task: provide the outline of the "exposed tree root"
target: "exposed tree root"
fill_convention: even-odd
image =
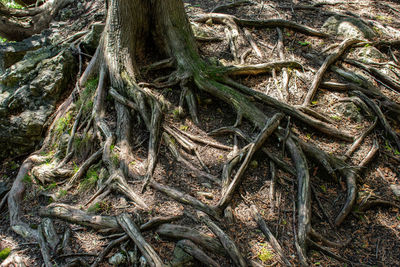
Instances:
[[[163,224],[155,231],[160,235],[168,238],[179,239],[177,240],[183,239],[187,239],[211,252],[215,252],[221,255],[225,255],[225,251],[220,242],[214,238],[213,238],[208,235],[203,234],[198,231],[194,229],[182,226],[170,224]]]
[[[151,267],[160,267],[164,266],[163,262],[159,256],[147,241],[143,237],[140,232],[138,228],[132,220],[128,214],[123,214],[116,217],[119,224],[129,236],[135,243],[146,259],[148,263]]]
[[[297,172],[298,188],[298,199],[297,203],[298,215],[298,225],[297,240],[298,244],[297,248],[299,248],[297,252],[298,253],[301,264],[308,267],[307,258],[307,240],[311,227],[310,223],[311,219],[311,206],[310,181],[310,177],[308,169],[308,165],[305,157],[302,151],[296,143],[289,137],[286,141],[286,146],[290,153]]]
[[[231,239],[231,238],[224,233],[221,228],[212,221],[206,214],[199,211],[197,214],[200,218],[200,220],[206,224],[211,230],[219,239],[226,251],[232,259],[236,266],[244,267],[248,265],[247,264],[241,253],[235,244]]]
[[[287,266],[292,266],[292,265],[285,255],[279,243],[274,236],[259,213],[255,205],[252,205],[251,208],[253,218],[255,219],[259,227],[264,234],[267,238],[269,243],[271,244],[275,251],[279,256],[281,263]]]
[[[212,181],[217,184],[221,184],[221,181],[216,177],[206,172],[200,170],[196,167],[189,161],[182,156],[178,151],[171,139],[166,133],[163,133],[163,139],[166,144],[176,160],[186,165],[197,177],[201,178],[205,178]]]
[[[265,28],[272,28],[281,27],[290,29],[306,34],[313,36],[321,37],[323,38],[328,37],[328,35],[319,31],[306,26],[301,25],[294,22],[281,19],[259,20],[254,20],[240,19],[232,15],[211,13],[209,14],[202,15],[195,19],[196,22],[206,22],[209,18],[216,22],[221,23],[225,23],[224,20],[230,20],[234,22],[240,26],[248,27]]]
[[[70,190],[87,172],[92,165],[101,160],[100,166],[110,174],[88,201],[86,205],[104,198],[115,189],[130,199],[140,208],[150,210],[149,205],[128,185],[128,179],[142,180],[144,189],[148,186],[183,204],[195,208],[201,221],[217,236],[218,240],[191,228],[168,223],[182,219],[182,215],[151,218],[139,227],[128,214],[114,216],[92,215],[67,204],[52,204],[41,210],[40,215],[94,228],[100,232],[125,232],[110,243],[95,259],[91,266],[98,266],[113,248],[131,239],[150,266],[163,266],[164,262],[142,235],[142,232],[157,228],[156,233],[163,237],[179,240],[176,245],[206,266],[220,266],[201,249],[220,255],[229,255],[236,266],[247,266],[247,262],[232,239],[217,223],[233,222],[232,200],[245,176],[245,172],[255,153],[260,150],[270,159],[271,185],[269,193],[272,206],[279,206],[279,199],[275,198],[276,182],[275,165],[281,169],[297,178],[297,212],[295,230],[297,252],[301,265],[309,266],[307,254],[309,247],[313,247],[340,261],[353,264],[314,241],[322,242],[326,246],[339,248],[347,245],[350,241],[340,244],[330,241],[314,230],[311,225],[311,180],[306,154],[315,160],[335,179],[339,177],[346,179],[347,189],[346,201],[335,220],[335,226],[339,226],[351,212],[356,202],[357,188],[357,177],[378,151],[377,142],[356,169],[345,163],[375,127],[378,120],[400,151],[400,138],[389,124],[381,108],[400,115],[400,105],[388,98],[364,77],[333,65],[351,46],[360,45],[361,41],[353,39],[343,41],[335,52],[327,57],[316,74],[302,106],[292,106],[234,81],[232,77],[242,75],[256,75],[272,71],[278,87],[277,71],[282,70],[282,88],[288,100],[290,76],[288,68],[304,69],[297,61],[286,61],[283,51],[283,36],[281,28],[287,28],[313,36],[324,37],[329,36],[314,29],[285,20],[256,21],[241,19],[225,14],[207,14],[197,18],[198,22],[212,21],[224,24],[230,28],[226,31],[234,61],[244,63],[246,55],[253,50],[260,59],[265,58],[248,30],[244,28],[244,35],[252,48],[239,56],[238,47],[243,38],[240,27],[277,27],[279,61],[253,65],[214,66],[206,63],[198,54],[193,37],[185,18],[178,16],[163,16],[154,31],[165,50],[166,59],[141,68],[138,62],[144,48],[140,41],[150,37],[141,35],[151,26],[138,26],[136,19],[146,21],[151,13],[146,10],[155,7],[138,0],[132,0],[143,10],[143,17],[131,18],[129,30],[133,32],[130,40],[120,39],[121,29],[116,21],[122,20],[117,12],[121,7],[118,1],[111,0],[106,28],[95,54],[70,95],[53,116],[42,150],[58,139],[54,130],[55,121],[74,109],[74,119],[63,160],[47,169],[42,166],[34,167],[46,160],[34,153],[24,161],[10,191],[0,203],[0,211],[7,197],[12,230],[24,237],[30,237],[39,243],[45,266],[52,266],[57,258],[50,255],[66,249],[70,233],[66,231],[62,239],[58,235],[50,218],[43,219],[38,228],[34,229],[22,220],[20,208],[25,188],[23,178],[31,172],[44,184],[59,179],[67,179],[62,190]],[[234,146],[230,147],[171,127],[163,119],[166,109],[171,109],[172,105],[152,89],[173,86],[181,89],[181,95],[178,109],[182,116],[185,101],[192,120],[196,125],[200,125],[197,101],[197,89],[208,93],[231,106],[237,117],[234,127],[224,127],[211,131],[209,135],[234,134]],[[378,116],[374,123],[355,140],[353,135],[342,131],[333,126],[334,122],[307,107],[320,87],[338,90],[348,90],[364,102]],[[197,177],[210,180],[220,189],[221,197],[215,206],[211,206],[184,192],[155,181],[152,177],[157,164],[161,138],[175,159],[184,165]],[[328,135],[349,142],[354,141],[342,160],[319,149],[310,143],[306,143],[290,133],[291,118]],[[144,179],[130,165],[134,158],[132,135],[136,118],[146,126],[148,137],[147,158]],[[231,152],[223,166],[221,180],[210,173],[200,154],[196,142]],[[74,157],[72,144],[85,126],[84,133],[93,133],[97,136],[89,142],[98,150],[86,159],[80,159],[82,163],[75,174],[70,166]],[[252,215],[278,256],[280,264],[292,266],[283,249],[255,206],[251,206]],[[89,78],[99,76],[92,111],[89,116],[84,113],[84,103],[78,107],[72,104]],[[263,147],[265,142],[274,132],[283,146],[278,149],[289,151],[293,166]],[[388,87],[398,91],[400,86],[397,82],[384,76],[378,69],[353,61],[347,61],[369,73]],[[173,74],[155,79],[153,83],[137,83],[140,76],[139,69],[146,72],[173,67]],[[5,10],[0,4],[0,13],[18,17],[23,15],[36,16],[45,6],[20,11]],[[368,199],[360,204],[359,210],[364,211],[376,204],[399,208],[396,203],[378,199]],[[239,128],[243,118],[260,130],[254,140]],[[348,80],[349,84],[323,82],[323,78],[329,69]],[[156,13],[163,9],[169,14],[175,14],[174,0],[158,1]],[[111,123],[107,115],[108,102],[107,93],[114,101],[116,124]],[[194,164],[179,152],[176,143],[188,152],[197,157],[198,164]],[[256,104],[263,104],[274,109],[274,113],[266,115]],[[278,126],[286,115],[290,116],[286,131]],[[334,226],[314,190],[316,199],[325,217]],[[239,149],[237,137],[243,138],[248,144]],[[249,1],[239,1],[220,8],[229,8]],[[69,41],[76,43],[85,33],[80,33]],[[382,101],[380,107],[368,97]],[[66,4],[67,0],[50,1]],[[121,246],[126,252],[127,243]]]
[[[229,185],[225,191],[218,204],[217,203],[217,208],[222,210],[227,206],[231,199],[235,191],[241,180],[242,176],[248,165],[253,155],[263,144],[268,137],[272,134],[274,130],[278,127],[279,123],[283,116],[281,113],[275,115],[268,121],[263,129],[254,142],[249,146],[247,154],[243,162],[232,181]]]
[[[330,65],[331,65],[342,56],[345,51],[353,45],[359,43],[360,41],[361,40],[353,39],[348,39],[344,41],[343,41],[339,47],[337,52],[328,56],[316,74],[312,83],[311,87],[308,92],[304,100],[303,105],[304,106],[308,106],[313,98],[322,80],[323,76]]]
[[[207,266],[209,266],[216,267],[221,266],[217,263],[205,253],[191,241],[186,239],[184,239],[177,242],[177,246],[183,249],[185,252],[189,254],[200,262]]]
[[[35,34],[39,33],[44,29],[48,28],[49,24],[55,15],[57,15],[60,9],[61,9],[72,2],[71,0],[54,0],[52,1],[47,1],[42,5],[38,7],[31,8],[25,9],[20,9],[8,8],[1,4],[0,5],[0,13],[3,18],[0,22],[0,36],[13,41],[20,41]],[[28,17],[31,19],[31,23],[27,24],[15,20],[15,18],[24,18]]]

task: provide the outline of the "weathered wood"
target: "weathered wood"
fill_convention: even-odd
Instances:
[[[340,45],[337,52],[332,54],[327,57],[315,76],[311,86],[304,100],[303,105],[305,107],[309,105],[315,94],[320,84],[325,73],[332,64],[339,59],[348,48],[355,44],[360,42],[360,40],[356,39],[345,39]]]
[[[218,214],[215,209],[206,204],[205,204],[192,196],[189,195],[181,192],[173,188],[158,183],[154,181],[151,181],[150,184],[151,187],[164,193],[170,197],[184,204],[187,204],[192,206],[199,210],[201,210],[213,217],[218,218]]]
[[[307,259],[307,240],[311,226],[310,227],[311,217],[311,203],[310,182],[310,178],[307,161],[300,147],[295,143],[291,137],[288,137],[286,141],[286,146],[290,154],[296,169],[298,185],[297,210],[298,210],[297,217],[298,217],[297,224],[298,225],[297,234],[298,239],[297,241],[300,249],[297,249],[298,254],[300,259],[300,263],[304,266],[308,266]]]
[[[179,241],[176,245],[192,256],[194,258],[202,263],[206,266],[219,267],[217,266],[221,266],[206,254],[198,247],[191,241],[186,239],[184,239]]]
[[[209,18],[218,23],[221,23],[223,20],[230,19],[232,20],[240,26],[252,27],[261,28],[274,28],[279,27],[286,28],[310,35],[324,38],[330,36],[326,34],[312,28],[290,21],[282,19],[257,20],[240,19],[236,17],[231,15],[223,14],[210,13],[208,14],[202,15],[195,19],[196,22],[206,22]]]
[[[147,231],[155,228],[163,224],[168,223],[182,219],[183,216],[181,215],[176,215],[174,216],[160,217],[156,217],[152,218],[148,221],[140,226],[140,230],[143,231]]]
[[[267,238],[268,241],[278,255],[281,263],[287,266],[292,266],[292,265],[284,254],[283,250],[279,243],[275,237],[269,229],[264,220],[258,212],[258,211],[255,205],[253,205],[250,207],[252,214],[252,215],[261,230]]]
[[[177,161],[183,164],[190,169],[193,173],[195,175],[200,178],[204,178],[209,180],[219,185],[221,184],[221,181],[216,177],[208,173],[201,170],[200,170],[189,161],[180,154],[176,147],[176,146],[167,133],[163,133],[162,136],[163,139],[168,148]]]
[[[91,265],[91,267],[97,267],[103,260],[112,249],[113,248],[119,244],[127,240],[129,240],[129,235],[126,234],[108,243],[107,247],[103,250]]]
[[[48,267],[53,267],[53,263],[52,265],[51,260],[49,249],[43,232],[43,226],[41,223],[38,227],[38,241],[45,266]]]
[[[202,222],[204,222],[210,229],[219,239],[221,242],[227,253],[232,259],[236,266],[244,267],[248,266],[244,258],[232,239],[217,225],[204,213],[199,211],[197,214]]]
[[[148,263],[151,267],[163,267],[163,262],[159,256],[148,242],[144,238],[141,234],[139,229],[133,221],[128,214],[122,214],[116,217],[119,224],[129,236],[135,243],[146,259]]]
[[[232,181],[229,185],[224,194],[217,205],[218,208],[222,210],[227,206],[239,184],[240,184],[243,174],[247,168],[250,161],[255,152],[261,147],[266,140],[273,132],[279,125],[280,121],[283,117],[283,113],[276,113],[272,118],[268,120],[261,132],[250,146],[249,150],[243,162]]]
[[[55,252],[55,249],[60,242],[60,239],[58,235],[57,234],[52,221],[50,218],[44,218],[42,221],[42,230],[48,244],[52,252]]]
[[[168,224],[164,224],[160,226],[155,232],[161,236],[174,239],[187,239],[204,248],[211,252],[216,253],[220,255],[224,255],[225,253],[224,249],[219,241],[213,238],[208,235],[204,234],[193,228],[178,225]]]
[[[374,111],[380,122],[384,128],[388,136],[393,139],[393,140],[396,144],[399,151],[400,151],[400,139],[398,135],[392,128],[388,122],[385,116],[378,105],[373,101],[366,96],[366,95],[359,91],[354,91],[351,93],[359,97]]]
[[[267,105],[277,109],[282,112],[292,117],[297,119],[302,122],[326,134],[344,141],[353,141],[353,136],[347,133],[339,131],[339,130],[326,123],[316,119],[300,111],[294,107],[290,105],[275,99],[261,92],[252,89],[248,87],[234,81],[228,78],[223,78],[224,82],[229,85],[242,91],[242,92],[252,96],[256,99],[266,104]]]
[[[39,215],[43,217],[50,217],[64,220],[69,222],[91,227],[95,229],[107,229],[111,231],[121,231],[118,223],[115,217],[111,216],[90,215],[72,206],[65,204],[59,204],[55,203],[43,208],[39,211]]]
[[[228,75],[256,75],[264,73],[272,72],[274,70],[279,70],[285,68],[289,68],[302,69],[302,65],[299,63],[295,61],[280,61],[276,62],[266,63],[251,65],[233,65],[225,67],[224,73]]]

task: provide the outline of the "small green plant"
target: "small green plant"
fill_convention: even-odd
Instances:
[[[79,166],[74,162],[73,161],[74,169],[73,167],[74,173],[77,173],[79,170]]]
[[[101,207],[100,202],[98,202],[94,204],[89,207],[87,211],[90,213],[97,213],[101,211]]]
[[[180,112],[179,108],[175,108],[172,112],[174,117],[177,118],[179,118],[180,114]]]
[[[92,168],[90,168],[87,172],[85,177],[79,186],[80,190],[87,190],[93,187],[96,183],[98,181],[99,177],[97,170],[98,169]]]
[[[331,119],[338,121],[341,121],[341,117],[337,115],[333,115],[332,117],[331,115]]]
[[[119,158],[118,154],[114,153],[112,156],[112,161],[114,165],[118,165],[119,163]]]
[[[180,130],[185,131],[187,131],[189,127],[185,125],[181,125],[180,128]]]
[[[57,187],[57,183],[54,182],[52,183],[45,188],[46,192],[47,191],[51,190]]]
[[[9,8],[17,9],[21,9],[25,8],[21,5],[12,0],[1,0],[0,2],[4,5]]]
[[[392,17],[388,16],[378,15],[377,14],[376,19],[383,22],[389,22],[389,23],[393,21]]]
[[[15,170],[19,168],[19,166],[16,162],[12,161],[10,163],[10,168],[11,170]]]
[[[60,134],[61,134],[67,130],[70,126],[72,119],[72,112],[68,112],[65,116],[61,117],[57,122],[56,127],[56,132]]]
[[[11,249],[8,247],[4,248],[4,249],[0,251],[0,258],[1,260],[5,260],[9,255],[11,253]]]
[[[264,246],[261,250],[258,255],[258,257],[263,263],[266,262],[267,262],[273,259],[274,258],[274,254],[269,250],[265,247],[265,243],[263,246]]]
[[[298,41],[298,43],[302,46],[306,46],[310,45],[310,42],[306,41]]]
[[[327,189],[325,185],[320,185],[320,187],[325,194],[327,191]]]
[[[98,85],[99,79],[98,77],[91,79],[87,80],[87,81],[84,86],[86,91],[87,90],[88,90],[92,92],[96,89]]]
[[[25,184],[32,184],[32,177],[30,175],[26,174],[25,175],[22,180]]]
[[[250,162],[250,167],[254,169],[258,167],[258,161],[254,160]]]
[[[89,207],[87,211],[91,213],[93,213],[108,212],[111,208],[111,204],[105,201],[100,201],[102,202],[98,202]]]
[[[317,101],[312,101],[311,104],[313,105],[315,105],[319,102]]]
[[[392,151],[392,146],[391,148],[390,144],[388,140],[385,140],[385,147],[384,145],[385,150],[390,151]]]
[[[66,191],[68,190],[61,189],[58,193],[58,197],[62,198],[62,197],[66,196],[68,192]]]

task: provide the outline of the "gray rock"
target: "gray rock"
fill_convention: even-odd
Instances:
[[[76,62],[70,50],[61,48],[56,49],[49,46],[26,52],[23,59],[6,69],[0,78],[0,159],[12,156],[18,156],[28,153],[33,150],[38,143],[42,138],[43,128],[47,120],[54,111],[57,102],[70,84],[75,72]]]
[[[63,21],[67,20],[73,16],[73,13],[71,9],[69,8],[64,8],[60,13],[60,19]]]
[[[112,265],[114,266],[118,266],[124,264],[126,261],[126,256],[119,252],[119,253],[114,254],[113,256],[109,258],[108,262]]]
[[[370,46],[365,46],[367,47],[357,48],[355,53],[357,57],[357,59],[367,63],[376,62],[376,63],[380,62],[385,59],[385,57],[377,48]]]
[[[175,246],[175,248],[173,254],[173,258],[171,262],[171,266],[175,267],[179,267],[194,266],[193,261],[193,257],[187,253],[178,246]]]
[[[390,187],[394,194],[398,197],[400,197],[400,185],[396,185],[392,184],[391,186],[390,184]]]
[[[322,29],[325,32],[332,35],[337,35],[342,36],[346,38],[354,38],[371,39],[376,36],[375,32],[367,25],[365,23],[358,19],[351,17],[331,16],[333,17],[328,18],[326,22],[323,24]]]
[[[82,41],[82,45],[85,50],[90,54],[94,54],[95,51],[98,45],[100,38],[105,26],[103,23],[95,23],[91,25],[91,32],[85,36],[83,40]]]
[[[345,117],[349,118],[354,121],[360,123],[358,122],[362,122],[363,118],[362,113],[361,115],[360,110],[354,103],[350,102],[345,102],[337,105],[335,108],[340,117]]]

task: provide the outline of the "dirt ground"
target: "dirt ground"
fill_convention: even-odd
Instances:
[[[362,212],[355,209],[339,227],[333,227],[332,223],[343,205],[346,197],[346,184],[341,179],[335,180],[314,162],[308,162],[313,190],[312,201],[312,227],[325,237],[335,242],[348,244],[342,248],[331,248],[332,252],[355,263],[373,266],[400,266],[400,215],[398,207],[377,206]],[[299,263],[294,243],[295,208],[297,185],[292,176],[276,167],[277,184],[274,200],[270,196],[271,172],[269,159],[261,152],[256,154],[231,205],[233,211],[234,221],[221,226],[235,242],[244,256],[264,266],[280,266],[272,248],[251,216],[249,205],[256,205],[270,229],[282,246],[285,254],[296,267]],[[272,1],[252,0],[257,4],[225,9],[224,12],[241,18],[260,19],[282,18],[319,29],[333,12],[357,16],[367,21],[375,21],[393,29],[398,35],[392,38],[400,39],[400,4],[395,1],[327,1],[327,4],[311,10],[292,8],[301,5],[312,5],[313,1]],[[379,140],[380,149],[377,155],[358,178],[358,204],[365,198],[371,199],[378,198],[400,205],[400,198],[395,196],[390,185],[400,185],[400,159],[398,153],[386,140],[383,128],[378,126],[365,140],[349,161],[352,166],[357,166],[364,158],[370,149],[374,139]],[[287,102],[293,105],[300,105],[320,64],[312,58],[319,57],[324,58],[330,53],[322,51],[339,40],[312,37],[286,29],[283,31],[285,57],[299,62],[306,67],[299,77],[290,79],[288,96],[283,92]],[[172,109],[164,119],[181,131],[229,146],[233,145],[233,136],[209,137],[207,133],[220,127],[234,125],[236,117],[230,106],[204,93],[198,92],[200,125],[195,125],[188,115],[179,119]],[[160,146],[159,159],[154,175],[155,180],[191,195],[208,204],[216,204],[221,196],[220,190],[207,180],[198,178],[184,165],[176,161],[165,146]],[[105,198],[97,212],[104,215],[113,215],[127,212],[131,214],[138,213],[143,221],[153,216],[181,214],[185,211],[193,212],[192,208],[181,204],[161,193],[151,189],[142,194],[143,199],[152,208],[152,212],[143,212],[122,195],[112,194]],[[348,94],[319,89],[311,108],[328,117],[336,127],[358,136],[373,123],[373,119],[363,115],[359,121],[337,114],[337,107]],[[89,264],[110,240],[92,229],[55,220],[58,233],[62,234],[68,227],[72,229],[70,254],[85,253],[92,254],[81,258]],[[0,217],[0,250],[9,247],[16,251],[26,262],[28,266],[40,266],[42,262],[39,246],[21,238],[9,228],[8,212],[3,208]],[[31,181],[23,204],[25,219],[33,228],[41,221],[37,211],[51,200],[42,193],[57,193],[57,188]],[[248,29],[265,57],[260,58],[252,50],[246,59],[246,63],[262,63],[280,60],[276,46],[278,38],[276,29]],[[343,155],[351,144],[333,139],[316,132],[293,119],[289,127],[306,142],[310,142],[327,152],[339,156]],[[276,86],[276,79],[270,74],[237,78],[239,82],[281,100],[283,95]],[[200,144],[200,156],[213,175],[220,177],[223,165],[230,152]],[[217,42],[199,42],[200,54],[206,58],[216,58],[227,64],[233,63],[228,40]],[[161,238],[152,231],[144,235],[163,259],[172,260],[175,241]],[[144,172],[142,165],[146,158],[147,144],[145,126],[137,128],[138,146],[134,152],[136,160],[130,167],[140,174]],[[190,19],[207,12],[227,1],[187,0],[185,6]],[[10,188],[22,159],[11,159],[2,163],[0,171],[0,181]],[[62,197],[60,201],[80,208],[95,191],[94,187],[87,191],[76,188]],[[310,249],[308,256],[313,266],[350,266],[321,252]],[[271,137],[264,146],[270,151],[290,164],[290,159],[277,139]],[[158,92],[176,107],[179,101],[179,88],[172,87]],[[212,231],[186,217],[174,223],[195,228],[212,236]],[[210,23],[200,25],[218,36],[225,36],[223,25]],[[400,95],[373,81],[390,99],[400,104]],[[239,128],[252,137],[257,136],[257,130],[245,120]],[[230,259],[208,253],[211,257],[223,266],[234,266]],[[200,169],[197,158],[181,149],[181,153]],[[164,73],[151,72],[141,78],[145,83]],[[137,193],[141,191],[141,180],[128,181]],[[400,122],[393,119],[388,120],[396,132],[400,133]],[[341,81],[339,77],[329,72],[323,81]],[[244,42],[239,49],[239,54],[243,54],[250,46]],[[390,52],[384,51],[382,62],[391,60]],[[393,48],[394,55],[400,58],[400,50]],[[76,16],[69,19],[69,24],[81,18]],[[246,142],[239,138],[239,147],[245,146]],[[356,57],[356,51],[350,51],[348,57]],[[273,110],[260,106],[263,111],[271,113]],[[281,73],[277,72],[277,79],[279,85]],[[104,261],[101,266],[111,266]],[[93,17],[84,22],[89,24]],[[110,109],[110,121],[113,113]]]

